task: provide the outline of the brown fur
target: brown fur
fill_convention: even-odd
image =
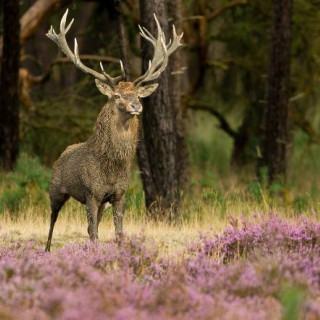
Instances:
[[[136,149],[138,138],[138,118],[130,114],[133,103],[141,105],[134,87],[132,83],[120,82],[118,86],[113,90],[114,94],[118,94],[122,97],[116,100],[111,96],[109,101],[102,109],[97,119],[93,133],[86,142],[72,145],[66,148],[54,165],[52,175],[50,190],[51,209],[52,209],[50,230],[46,250],[50,250],[51,239],[54,225],[61,207],[70,196],[82,203],[87,205],[88,232],[92,240],[98,238],[98,226],[101,220],[105,202],[110,202],[113,206],[114,222],[117,236],[122,236],[122,218],[124,213],[125,199],[125,192],[129,183],[131,161]]]

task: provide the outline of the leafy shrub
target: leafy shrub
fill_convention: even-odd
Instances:
[[[16,170],[0,177],[0,214],[6,208],[10,210],[13,214],[21,205],[34,204],[47,204],[47,193],[49,189],[50,171],[41,165],[38,158],[34,158],[30,157],[23,153],[18,160]]]

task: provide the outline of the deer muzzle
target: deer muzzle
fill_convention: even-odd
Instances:
[[[142,109],[142,105],[139,103],[133,103],[129,106],[131,107],[130,114],[133,115],[137,115],[141,113]]]

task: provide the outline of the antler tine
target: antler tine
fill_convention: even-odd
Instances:
[[[161,37],[155,46],[155,55],[151,62],[149,59],[149,65],[147,70],[144,75],[143,75],[134,81],[134,84],[139,87],[143,82],[150,81],[155,79],[159,77],[159,76],[165,69],[168,63],[168,56],[165,44],[163,38]],[[161,54],[160,52],[159,45],[161,49]]]
[[[67,33],[66,30],[65,26],[67,17],[69,10],[70,9],[67,9],[62,18],[60,22],[60,31],[62,34],[66,34]]]
[[[74,61],[77,67],[78,66],[79,66],[81,62],[79,54],[79,52],[77,40],[78,39],[74,38],[74,49],[75,61]]]
[[[165,44],[163,48],[164,38],[163,40],[164,35],[161,29],[161,27],[156,17],[155,17],[157,28],[158,34],[157,39],[144,27],[139,26],[141,36],[152,44],[154,48],[154,56],[150,62],[149,60],[149,65],[147,70],[144,75],[143,75],[134,81],[134,83],[138,86],[140,85],[155,74],[162,65],[165,59],[164,58],[167,54]]]
[[[183,35],[183,32],[179,37],[176,33],[175,27],[173,25],[173,39],[169,40],[168,45],[166,42],[165,35],[158,20],[156,15],[154,13],[154,18],[156,23],[157,29],[157,39],[144,27],[139,26],[141,36],[145,39],[151,43],[154,48],[154,55],[151,61],[149,61],[149,66],[145,73],[134,81],[135,86],[140,86],[143,82],[151,81],[157,79],[167,66],[168,62],[168,57],[181,45],[180,41]]]
[[[166,46],[163,39],[161,39],[162,49],[164,59],[163,60],[161,64],[159,64],[159,69],[155,68],[156,71],[152,72],[153,73],[149,72],[148,80],[145,81],[151,81],[157,79],[160,75],[166,68],[168,64],[168,58],[169,56],[166,49]]]
[[[67,9],[62,18],[60,22],[60,33],[57,34],[52,25],[46,35],[53,41],[57,44],[68,58],[82,71],[91,75],[95,78],[103,82],[106,82],[113,87],[120,81],[125,77],[124,73],[123,66],[121,66],[122,74],[121,76],[114,78],[107,74],[101,66],[101,70],[104,72],[100,73],[84,65],[81,61],[79,53],[79,49],[78,44],[76,38],[74,40],[74,52],[71,51],[66,40],[66,34],[70,29],[75,19],[72,19],[70,23],[66,26],[67,17],[69,9]],[[99,65],[102,66],[102,64]]]
[[[123,79],[125,79],[125,75],[126,77],[125,72],[122,60],[120,60],[120,65]]]
[[[108,81],[108,83],[112,85],[113,86],[114,86],[120,81],[123,79],[123,75],[116,77],[115,78],[110,76],[110,75],[105,72],[102,62],[100,62],[100,66],[102,73],[104,76]]]
[[[154,14],[154,18],[156,22],[158,34],[158,40],[161,36],[163,38],[164,42],[166,42],[165,35],[157,18],[156,14],[154,12],[153,16]]]
[[[169,48],[172,42],[172,39],[170,37],[168,44],[166,46],[167,50]]]
[[[172,25],[173,33],[173,39],[171,44],[168,48],[168,54],[171,55],[178,47],[182,45],[182,43],[180,42],[184,34],[183,32],[178,36],[176,32],[176,29],[174,25]],[[171,43],[171,38],[170,41]]]
[[[152,35],[146,28],[142,27],[139,24],[140,34],[141,36],[152,43],[155,43],[156,41],[156,40]]]
[[[66,28],[65,30],[65,34],[68,32],[72,25],[74,21],[74,17]]]

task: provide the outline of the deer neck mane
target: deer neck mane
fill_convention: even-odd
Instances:
[[[102,109],[95,124],[94,132],[90,139],[91,147],[96,155],[105,158],[105,160],[114,161],[130,161],[133,156],[134,156],[138,140],[138,121],[137,117],[133,117],[126,114],[122,113],[115,109],[111,102],[108,102]]]

